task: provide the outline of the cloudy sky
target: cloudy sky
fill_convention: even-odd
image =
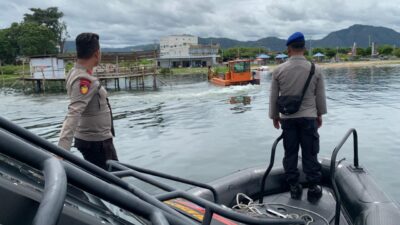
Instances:
[[[100,34],[101,42],[104,47],[118,47],[133,45],[153,43],[163,36],[171,34],[190,34],[205,37],[224,37],[241,40],[256,40],[264,37],[273,36],[284,38],[296,31],[303,31],[308,38],[318,39],[335,30],[346,28],[354,24],[362,24],[388,27],[400,32],[400,3],[395,0],[379,1],[375,0],[246,0],[109,0],[0,0],[0,29],[8,27],[12,22],[21,21],[24,13],[29,12],[29,8],[34,7],[45,8],[53,6],[57,6],[65,15],[63,20],[67,22],[68,30],[72,38],[81,32],[95,32]]]

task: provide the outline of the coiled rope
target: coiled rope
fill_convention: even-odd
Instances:
[[[303,219],[306,223],[306,225],[311,225],[316,220],[311,215],[321,218],[327,225],[329,225],[328,220],[321,215],[317,213],[310,210],[298,207],[288,205],[280,203],[257,203],[252,199],[248,196],[242,193],[238,193],[236,196],[236,205],[233,206],[232,209],[245,214],[256,217],[266,216],[270,217],[272,216],[284,218],[297,219]],[[285,214],[275,211],[268,206],[281,206],[303,211],[307,213],[301,215],[295,213]],[[240,202],[241,198],[246,200],[249,202],[246,204]],[[266,210],[261,211],[260,208],[266,207]]]

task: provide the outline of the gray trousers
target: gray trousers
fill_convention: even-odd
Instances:
[[[281,123],[283,131],[283,141],[285,152],[283,162],[287,182],[291,185],[297,184],[299,181],[299,172],[297,168],[299,147],[301,146],[302,152],[302,162],[303,170],[306,175],[306,180],[311,183],[316,184],[321,181],[321,166],[317,159],[317,155],[319,152],[319,137],[316,118],[295,118],[293,119],[282,119]]]

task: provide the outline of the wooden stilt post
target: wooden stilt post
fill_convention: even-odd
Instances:
[[[156,90],[157,88],[157,82],[156,78],[157,68],[157,54],[155,49],[154,52],[154,60],[153,75],[153,89]]]
[[[157,88],[156,74],[154,72],[153,77],[153,89],[156,90]]]
[[[23,92],[25,92],[25,59],[24,57],[22,63],[23,61],[23,69],[22,76],[23,80],[22,78],[23,84]],[[1,62],[0,65],[1,67]]]
[[[41,80],[39,79],[37,79],[36,82],[35,92],[38,93],[42,92],[41,91]]]
[[[143,67],[142,72],[142,88],[144,91],[144,84],[145,86],[144,82],[145,72],[145,67]]]

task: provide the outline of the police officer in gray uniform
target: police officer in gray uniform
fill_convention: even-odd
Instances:
[[[279,129],[281,124],[283,131],[283,141],[285,152],[283,162],[287,182],[290,186],[291,197],[294,199],[300,199],[302,194],[302,187],[299,183],[299,173],[297,167],[299,147],[301,146],[302,152],[302,162],[303,170],[306,175],[306,179],[310,185],[307,196],[310,201],[318,199],[322,196],[322,188],[318,185],[321,180],[321,166],[317,159],[317,155],[319,151],[319,138],[318,129],[322,124],[322,115],[327,113],[324,78],[319,67],[315,67],[315,71],[313,74],[311,63],[304,58],[305,46],[304,35],[298,31],[289,37],[286,44],[288,49],[288,53],[290,57],[288,61],[278,66],[272,73],[271,88],[269,110],[269,117],[273,120],[273,124],[275,128]],[[305,89],[304,97],[297,112],[289,115],[280,114],[278,108],[278,96],[299,96]],[[308,87],[304,84],[312,73]]]
[[[74,67],[68,74],[66,78],[66,85],[67,91],[70,101],[68,108],[68,112],[64,120],[58,145],[66,150],[70,150],[72,143],[74,137],[75,141],[75,146],[82,154],[86,160],[102,168],[106,169],[106,161],[110,159],[113,160],[118,160],[113,143],[114,130],[113,125],[111,108],[108,102],[107,92],[98,79],[92,75],[93,68],[99,64],[101,57],[99,41],[99,35],[92,33],[81,33],[76,38],[76,43],[77,61]]]

